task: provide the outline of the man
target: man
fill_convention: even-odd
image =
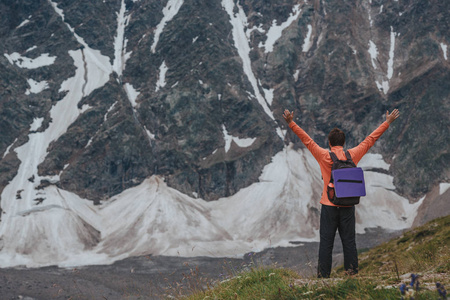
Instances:
[[[312,154],[319,164],[323,180],[323,189],[321,199],[320,234],[318,269],[318,277],[328,278],[330,276],[332,263],[332,253],[336,230],[338,230],[342,242],[344,255],[344,267],[347,273],[351,275],[358,273],[358,261],[355,237],[355,206],[337,206],[330,202],[327,195],[327,186],[330,180],[331,174],[332,160],[330,156],[329,150],[322,148],[313,141],[308,134],[293,121],[294,113],[285,109],[283,116],[289,126]],[[377,139],[388,129],[390,124],[396,120],[399,116],[399,111],[395,108],[392,113],[386,112],[386,120],[362,142],[357,147],[347,150],[356,166],[361,159],[374,144]],[[335,153],[338,159],[343,160],[347,160],[343,148],[345,141],[345,134],[339,128],[334,128],[328,135],[329,146],[331,151]]]

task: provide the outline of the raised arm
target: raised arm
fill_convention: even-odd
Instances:
[[[350,153],[354,162],[357,164],[360,160],[374,144],[383,133],[388,129],[390,124],[396,120],[399,116],[399,112],[398,109],[394,109],[390,114],[388,110],[386,113],[386,121],[384,122],[375,130],[362,142],[357,146],[349,150]]]
[[[293,121],[294,114],[293,110],[291,113],[287,108],[284,112],[283,117],[288,124],[288,125],[295,134],[300,138],[303,143],[312,154],[317,160],[322,156],[324,155],[324,153],[328,154],[328,150],[326,150],[322,148],[314,142],[312,138],[300,127]]]

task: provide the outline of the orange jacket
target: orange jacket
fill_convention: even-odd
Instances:
[[[324,205],[332,206],[336,206],[328,200],[327,193],[327,186],[331,177],[331,171],[332,161],[328,150],[323,148],[316,144],[312,138],[300,127],[293,121],[288,125],[301,140],[303,143],[312,154],[319,164],[324,184],[320,203]],[[374,144],[379,137],[389,128],[388,122],[384,122],[362,142],[357,146],[348,150],[352,158],[353,162],[357,165],[361,159]],[[346,160],[345,153],[342,146],[332,146],[331,151],[335,153],[340,160]]]

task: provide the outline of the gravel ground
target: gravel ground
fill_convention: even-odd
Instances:
[[[247,254],[243,259],[200,257],[189,258],[177,257],[152,256],[134,257],[119,261],[111,265],[89,266],[72,269],[64,269],[56,267],[50,267],[30,269],[24,268],[12,268],[0,269],[0,300],[19,299],[37,299],[41,300],[58,299],[162,299],[169,294],[176,297],[182,294],[187,294],[194,290],[206,287],[208,283],[223,279],[253,265],[275,265],[293,269],[301,275],[306,277],[313,276],[316,272],[318,243],[305,243],[297,245],[293,242],[294,247],[282,248],[271,248],[259,253]],[[369,248],[400,234],[396,232],[387,233],[379,230],[373,230],[363,235],[357,235],[357,245],[361,248]],[[342,264],[342,248],[338,237],[335,244],[333,264],[336,266]]]

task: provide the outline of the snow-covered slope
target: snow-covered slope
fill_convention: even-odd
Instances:
[[[18,201],[12,198],[9,208],[16,213],[7,213],[6,222],[1,222],[2,238],[1,267],[24,265],[31,267],[50,265],[70,266],[92,264],[107,264],[130,256],[143,255],[208,256],[216,257],[229,256],[239,256],[251,251],[260,251],[268,247],[290,246],[292,241],[300,242],[318,241],[318,217],[321,180],[318,166],[311,154],[305,150],[296,150],[290,145],[274,157],[257,182],[230,197],[211,202],[189,197],[167,186],[161,178],[153,176],[136,187],[129,189],[99,205],[66,191],[51,186],[40,191],[48,204],[24,210],[17,209]],[[364,233],[364,228],[377,227],[393,230],[408,228],[414,220],[420,202],[412,204],[392,191],[392,176],[368,171],[366,175],[368,196],[363,198],[357,209],[357,233]],[[386,165],[379,155],[368,155],[360,163],[365,169]],[[1,199],[8,199],[4,193]]]

